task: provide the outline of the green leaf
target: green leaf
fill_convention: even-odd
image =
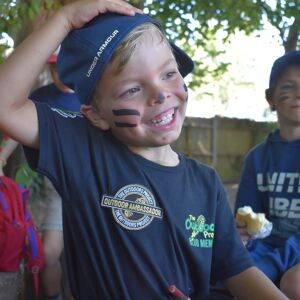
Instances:
[[[18,184],[23,186],[28,187],[31,185],[32,181],[37,175],[37,173],[32,170],[27,163],[24,163],[19,169],[16,174],[15,179],[15,180]]]

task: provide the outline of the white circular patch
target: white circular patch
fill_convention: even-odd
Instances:
[[[116,221],[122,226],[127,229],[132,230],[139,230],[144,228],[150,224],[155,217],[162,218],[162,213],[161,209],[156,207],[156,203],[154,197],[150,191],[144,187],[139,185],[129,185],[122,188],[116,193],[114,197],[115,199],[126,200],[127,205],[127,209],[115,208],[112,209],[113,215]]]

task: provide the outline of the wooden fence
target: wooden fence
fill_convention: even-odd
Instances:
[[[257,122],[245,119],[235,119],[216,117],[208,119],[187,117],[185,120],[182,132],[179,139],[173,145],[174,149],[211,166],[217,170],[223,182],[238,182],[239,180],[244,158],[249,149],[263,140],[266,136],[277,124],[266,122]]]

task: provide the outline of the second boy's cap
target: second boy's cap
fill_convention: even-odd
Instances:
[[[76,92],[81,103],[84,104],[90,104],[92,95],[99,80],[114,51],[130,31],[141,24],[148,23],[156,24],[160,28],[162,27],[157,21],[144,14],[135,14],[135,16],[127,16],[116,14],[104,14],[97,17],[80,29],[76,29],[70,32],[61,45],[57,63],[60,80]],[[174,44],[170,43],[172,47],[174,55],[179,66],[179,70],[183,77],[190,73],[193,70],[194,64],[192,60],[187,54]]]
[[[289,52],[275,60],[272,67],[270,76],[269,81],[269,88],[272,88],[276,83],[276,82],[281,75],[284,70],[289,66],[295,64],[300,64],[300,51],[291,51],[293,52]]]

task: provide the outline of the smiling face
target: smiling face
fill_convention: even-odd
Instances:
[[[278,80],[274,89],[272,95],[268,100],[271,106],[274,107],[277,112],[279,122],[281,126],[300,126],[300,65],[292,65],[287,67]]]
[[[170,144],[177,139],[180,134],[185,115],[187,99],[187,90],[168,42],[162,39],[156,28],[143,34],[140,38],[140,42],[136,46],[133,53],[126,63],[120,68],[113,62],[107,66],[95,93],[96,104],[92,113],[83,110],[86,116],[97,126],[104,130],[110,128],[112,132],[117,138],[130,147],[156,147]]]

